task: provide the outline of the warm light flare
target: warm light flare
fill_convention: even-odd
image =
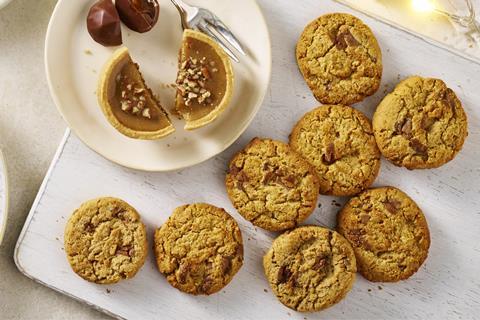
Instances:
[[[412,6],[414,10],[421,12],[430,12],[435,10],[435,6],[432,0],[412,0]]]

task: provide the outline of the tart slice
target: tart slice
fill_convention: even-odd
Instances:
[[[153,94],[150,88],[146,85],[138,66],[131,58],[129,54],[128,49],[124,47],[119,49],[115,52],[107,63],[101,75],[97,92],[98,101],[106,117],[113,127],[126,136],[137,139],[153,140],[161,138],[175,131],[175,130],[167,114]]]
[[[198,31],[186,29],[183,34],[183,39],[179,59],[179,69],[176,82],[177,87],[176,108],[177,113],[186,121],[185,129],[190,130],[205,126],[214,120],[223,112],[230,102],[232,94],[234,77],[231,62],[229,58],[221,47],[213,40],[208,36]]]

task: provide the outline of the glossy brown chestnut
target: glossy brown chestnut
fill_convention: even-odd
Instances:
[[[157,0],[116,0],[115,5],[119,14],[121,21],[129,28],[136,32],[143,33],[151,30],[158,20],[159,14],[159,5]]]
[[[97,42],[105,46],[117,46],[122,44],[121,24],[119,16],[112,0],[100,0],[91,7],[87,16],[87,29],[92,38]]]

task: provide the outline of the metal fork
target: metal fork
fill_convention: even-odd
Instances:
[[[179,12],[183,29],[196,29],[208,35],[216,41],[234,61],[239,62],[238,58],[228,46],[227,43],[230,45],[243,55],[247,55],[240,42],[222,21],[212,12],[206,9],[189,5],[182,0],[171,0]],[[214,32],[215,30],[221,37],[217,36]]]

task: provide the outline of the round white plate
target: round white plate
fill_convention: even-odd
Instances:
[[[7,172],[4,157],[2,152],[0,149],[0,245],[1,245],[5,231],[6,227],[8,211],[8,193]]]
[[[255,0],[187,0],[193,5],[202,6],[215,12],[237,36],[250,53],[249,57],[242,57],[240,63],[232,62],[235,73],[234,95],[230,106],[218,119],[206,127],[190,132],[183,130],[184,122],[171,117],[176,128],[175,133],[163,139],[155,141],[145,141],[128,138],[119,133],[109,124],[98,105],[96,95],[97,80],[104,64],[115,49],[103,47],[92,40],[86,29],[86,17],[89,7],[96,1],[88,0],[59,0],[52,15],[46,36],[45,59],[47,77],[51,93],[57,107],[71,128],[85,144],[108,159],[126,167],[149,171],[167,171],[188,167],[204,161],[220,153],[234,142],[247,127],[259,109],[268,88],[271,70],[271,53],[269,33],[263,16]],[[175,82],[177,67],[177,57],[182,35],[179,14],[169,0],[160,0],[160,15],[158,23],[150,32],[143,34],[135,33],[122,24],[123,42],[129,49],[134,60],[138,63],[147,83],[160,98],[162,105],[167,109],[173,109],[175,90],[164,86]]]

